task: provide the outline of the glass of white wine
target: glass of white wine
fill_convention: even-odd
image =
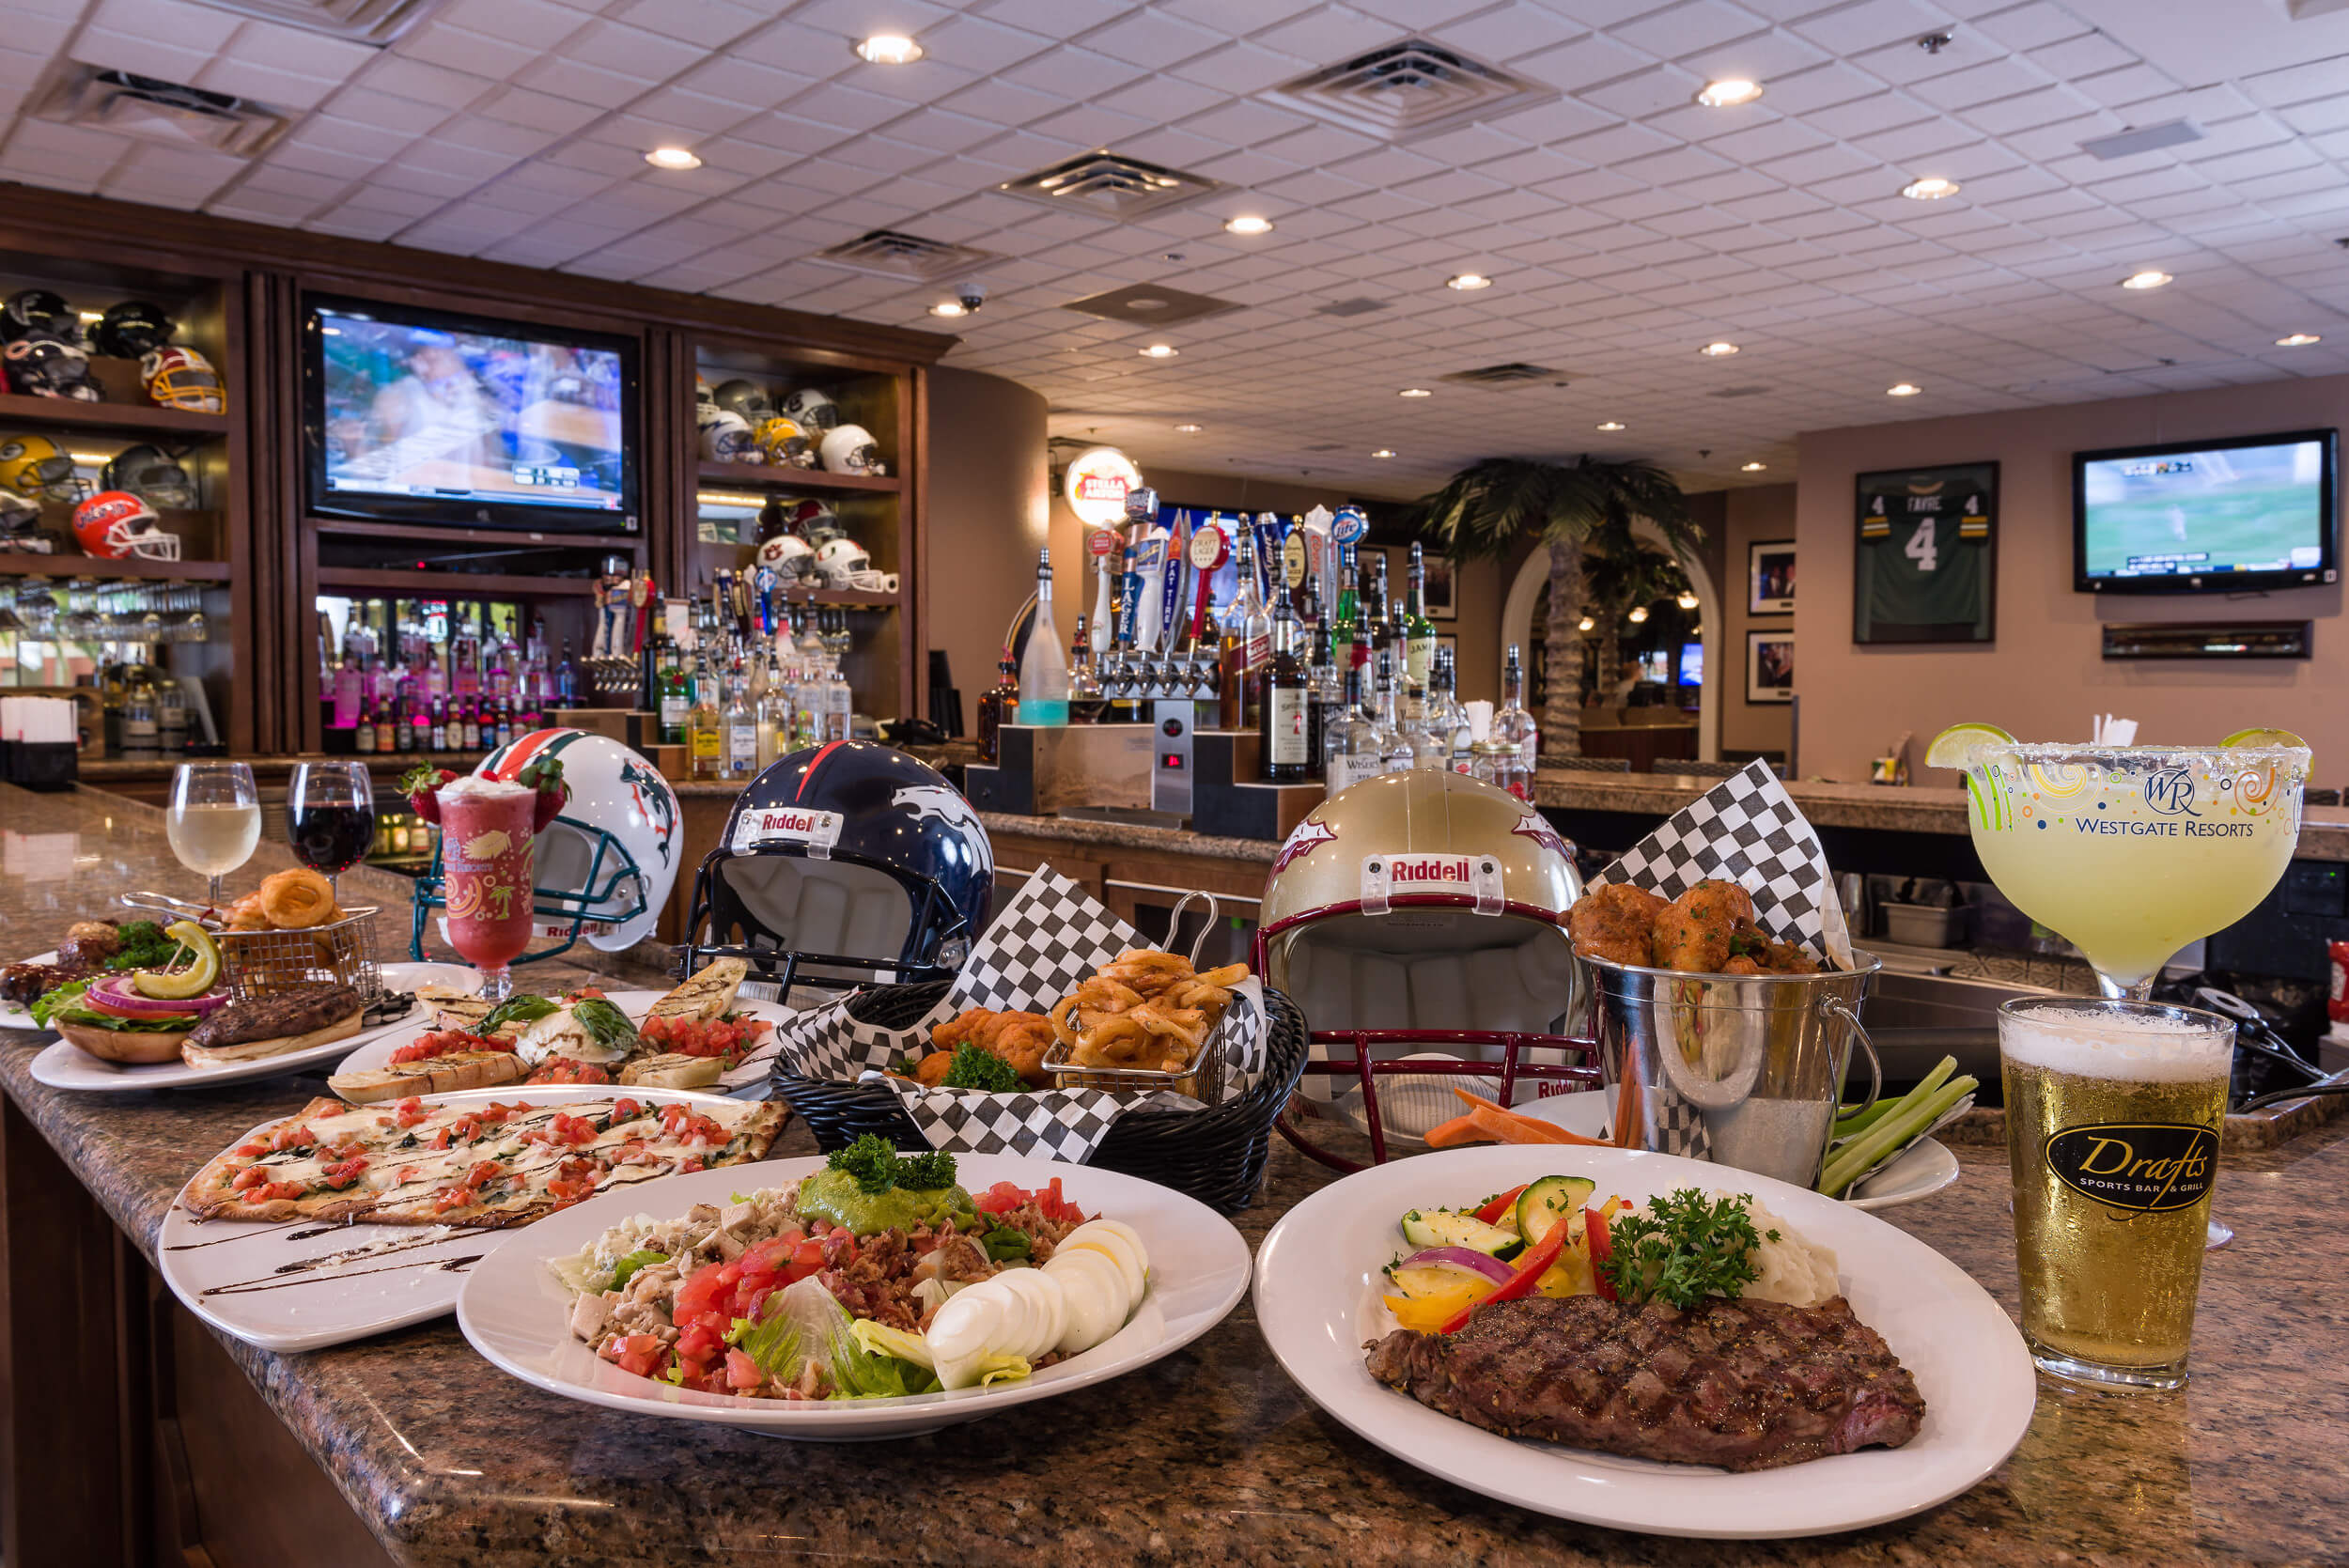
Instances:
[[[262,815],[250,766],[238,762],[185,762],[176,768],[166,817],[166,833],[173,852],[184,867],[210,879],[208,901],[214,910],[220,908],[222,877],[246,863],[258,845]]]

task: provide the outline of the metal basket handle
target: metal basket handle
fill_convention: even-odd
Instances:
[[[1167,942],[1171,951],[1178,936],[1180,920],[1194,899],[1205,899],[1207,906],[1206,919],[1192,944],[1188,957],[1194,971],[1208,936],[1213,931],[1220,914],[1220,902],[1214,893],[1202,890],[1191,890],[1184,893],[1174,908],[1169,919]]]
[[[1836,998],[1828,998],[1821,1002],[1821,1011],[1830,1016],[1841,1017],[1848,1026],[1856,1042],[1865,1053],[1871,1069],[1871,1089],[1864,1103],[1855,1111],[1837,1114],[1858,1114],[1873,1108],[1877,1102],[1883,1088],[1883,1078],[1880,1059],[1866,1030],[1852,1006]],[[1842,1085],[1837,1085],[1837,1102],[1841,1104]]]

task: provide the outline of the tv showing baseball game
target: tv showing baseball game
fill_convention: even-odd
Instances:
[[[2074,458],[2076,589],[2092,592],[2241,592],[2336,581],[2337,572],[2338,431],[2313,430],[2218,441],[2187,442],[2077,453]]]
[[[632,452],[637,396],[636,345],[626,338],[366,302],[312,298],[304,315],[305,427],[311,509],[315,514],[599,533],[637,532],[637,477]]]

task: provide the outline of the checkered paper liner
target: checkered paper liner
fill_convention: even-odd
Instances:
[[[1827,956],[1831,968],[1849,970],[1855,962],[1845,916],[1818,835],[1765,761],[1757,759],[1675,814],[1596,877],[1592,887],[1626,882],[1672,900],[1708,878],[1734,881],[1749,893],[1755,908],[1755,923],[1775,939],[1797,943]],[[1694,1158],[1710,1158],[1711,1141],[1701,1109],[1688,1103],[1667,1084],[1641,1086],[1655,1148]]]
[[[1087,1162],[1120,1115],[1129,1110],[1187,1108],[1198,1102],[1172,1094],[1051,1089],[1002,1094],[928,1088],[883,1076],[891,1063],[928,1053],[931,1029],[972,1007],[1046,1012],[1104,964],[1144,943],[1139,934],[1049,865],[1040,867],[988,930],[941,1001],[909,1029],[887,1029],[851,1017],[848,998],[780,1025],[768,1070],[779,1064],[805,1078],[832,1081],[879,1081],[892,1091],[932,1147],[957,1153],[1034,1153],[1074,1163]],[[1260,984],[1252,977],[1238,986],[1206,1046],[1225,1053],[1225,1101],[1244,1094],[1263,1076],[1269,1054],[1269,1023]]]

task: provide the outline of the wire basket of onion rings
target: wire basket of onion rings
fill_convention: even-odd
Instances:
[[[146,893],[124,894],[124,905],[199,920],[212,932],[223,953],[223,982],[236,1001],[319,983],[348,985],[370,1000],[382,990],[376,926],[378,907],[339,907],[332,883],[318,872],[300,868],[270,875],[255,891],[219,909],[206,909],[165,895]]]
[[[1208,1105],[1221,1099],[1224,1082],[1224,1053],[1218,1048],[1216,1027],[1230,1003],[1233,987],[1248,978],[1247,965],[1236,964],[1203,972],[1180,955],[1137,948],[1121,954],[1064,998],[1048,1014],[1055,1037],[1042,1063],[1058,1087],[1183,1094]]]

